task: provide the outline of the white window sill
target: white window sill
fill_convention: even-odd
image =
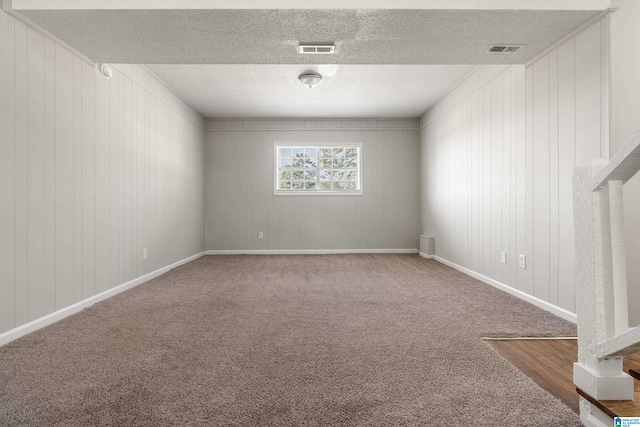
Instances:
[[[359,196],[363,195],[362,190],[344,191],[326,191],[294,190],[276,190],[273,195],[280,196]]]

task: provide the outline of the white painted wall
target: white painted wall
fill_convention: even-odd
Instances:
[[[206,140],[207,236],[207,249],[220,251],[239,250],[290,250],[417,249],[419,232],[418,219],[418,195],[417,120],[208,120]],[[362,180],[363,196],[274,196],[274,142],[316,142],[321,143],[362,142]],[[259,230],[264,232],[264,239],[258,239]]]
[[[0,201],[0,334],[200,252],[204,251],[204,206],[203,119],[156,79],[139,66],[117,65],[113,78],[107,81],[90,65],[62,46],[0,10]],[[148,259],[141,258],[143,247],[148,248]]]
[[[526,69],[522,66],[482,66],[422,118],[420,131],[422,232],[435,237],[436,256],[570,312],[575,312],[573,272],[574,268],[573,227],[571,177],[573,165],[589,158],[607,156],[605,75],[608,18],[604,18],[540,58]],[[518,268],[518,254],[527,255],[527,269]],[[507,252],[507,264],[500,264],[501,251]]]
[[[612,154],[640,129],[640,80],[638,76],[640,68],[640,3],[636,0],[612,0],[612,7],[619,8],[612,16],[612,120],[611,125],[612,131],[611,150]],[[624,214],[626,242],[630,324],[634,326],[640,324],[640,255],[640,241],[638,237],[640,229],[640,175],[637,175],[624,186]]]

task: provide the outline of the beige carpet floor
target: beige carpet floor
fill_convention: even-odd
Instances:
[[[579,426],[579,420],[571,410],[534,383],[481,340],[482,335],[575,335],[574,325],[441,264],[412,255],[206,256],[0,348],[0,426],[302,426]]]

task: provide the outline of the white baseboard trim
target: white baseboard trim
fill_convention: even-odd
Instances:
[[[434,259],[434,256],[432,255],[427,254],[423,252],[419,252],[419,255],[424,258],[427,259]]]
[[[573,323],[577,323],[577,318],[576,314],[543,300],[513,288],[495,280],[442,258],[435,256],[434,259],[442,263],[479,280],[517,297],[534,305],[557,316]]]
[[[319,249],[315,250],[207,250],[206,255],[281,255],[295,255],[318,254],[322,255],[327,254],[365,254],[369,253],[376,254],[415,254],[419,253],[419,249]]]
[[[167,272],[172,269],[206,255],[202,252],[174,263],[120,285],[54,312],[5,332],[0,335],[0,346],[4,345],[23,336],[70,316],[92,305],[146,282]]]

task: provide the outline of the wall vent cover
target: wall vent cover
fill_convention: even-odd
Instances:
[[[299,43],[299,50],[298,48],[300,54],[335,54],[335,43]]]
[[[505,45],[493,45],[489,47],[485,50],[485,53],[515,53],[519,51],[524,45],[509,45],[503,44]]]

